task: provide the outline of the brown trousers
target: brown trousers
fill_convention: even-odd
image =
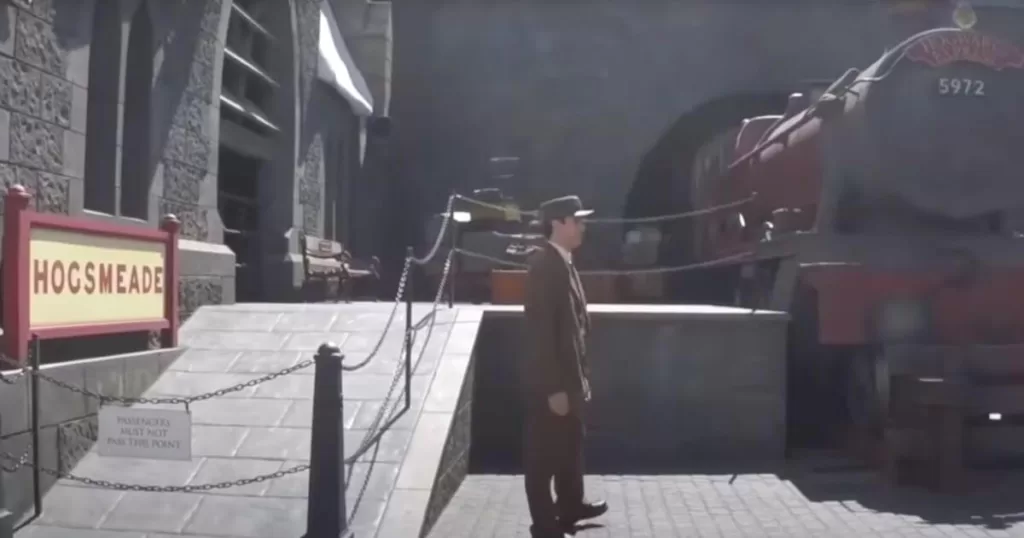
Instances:
[[[530,402],[527,408],[524,436],[524,447],[525,487],[534,533],[553,533],[558,530],[557,519],[560,513],[573,512],[582,504],[584,495],[583,478],[583,441],[585,433],[584,423],[579,413],[573,413],[560,417],[552,413],[545,402]],[[557,503],[551,498],[551,483],[554,479]]]

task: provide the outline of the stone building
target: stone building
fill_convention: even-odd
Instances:
[[[419,228],[429,213],[441,211],[451,190],[467,194],[475,188],[498,187],[524,207],[532,207],[547,198],[575,192],[605,217],[656,215],[685,210],[688,174],[697,146],[749,116],[782,113],[789,94],[839,77],[848,67],[865,68],[906,37],[928,28],[953,26],[954,1],[896,0],[831,1],[827,0],[610,1],[592,2],[533,0],[514,2],[447,0],[394,0],[395,53],[392,116],[395,126],[393,146],[398,155],[396,189],[393,214],[410,214],[394,245],[423,241]],[[974,0],[979,30],[1024,43],[1021,2],[1014,0]],[[621,227],[595,225],[580,257],[585,267],[614,267],[623,263]],[[514,172],[498,174],[494,168],[509,157],[519,158]],[[673,264],[672,252],[664,252],[658,264]]]
[[[153,227],[165,213],[174,213],[182,221],[181,300],[184,316],[204,304],[251,300],[290,300],[302,278],[297,232],[347,242],[361,215],[352,212],[352,200],[362,195],[369,117],[387,113],[390,11],[362,0],[45,0],[7,0],[0,9],[0,182],[28,186],[41,210]]]
[[[142,227],[155,227],[163,215],[173,212],[182,222],[180,252],[182,318],[202,305],[247,300],[294,300],[301,278],[298,232],[351,244],[354,250],[373,253],[372,235],[354,234],[374,213],[373,205],[354,201],[374,194],[377,164],[386,153],[387,113],[390,79],[390,5],[358,0],[3,0],[0,4],[0,184],[27,186],[37,210]],[[180,351],[148,350],[146,333],[48,340],[40,351],[44,363],[119,353],[135,353],[49,366],[46,373],[67,383],[113,396],[138,397]],[[96,437],[96,401],[42,382],[39,392],[39,460],[44,468],[70,470]],[[22,453],[31,440],[29,381],[23,377],[0,384],[2,451]],[[28,466],[2,475],[6,506],[18,517],[31,513],[33,482]],[[40,489],[49,490],[55,479],[44,473]]]

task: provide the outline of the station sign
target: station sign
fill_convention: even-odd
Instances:
[[[45,339],[160,330],[164,347],[175,347],[178,324],[178,233],[181,223],[171,215],[165,218],[160,229],[142,228],[39,212],[30,208],[30,196],[22,186],[14,186],[8,190],[5,200],[3,248],[3,311],[4,339],[7,355],[22,364],[27,357],[28,343],[34,338]]]

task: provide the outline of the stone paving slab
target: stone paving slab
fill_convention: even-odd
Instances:
[[[593,522],[597,525],[577,531],[577,538],[768,538],[884,538],[923,537],[967,538],[1024,537],[1024,477],[1017,475],[1002,477],[987,489],[963,496],[942,496],[918,490],[888,488],[871,475],[860,474],[855,478],[816,477],[789,481],[772,474],[739,475],[588,476],[585,483],[589,497],[606,499],[610,505],[609,513]],[[465,481],[430,534],[431,538],[500,538],[529,537],[529,521],[522,476],[470,475]]]
[[[17,538],[293,538],[305,534],[308,470],[279,478],[204,492],[144,492],[93,488],[70,480],[61,480],[45,496],[43,517],[18,533]],[[295,305],[234,305],[201,308],[182,329],[180,340],[188,349],[143,396],[148,397],[197,395],[232,386],[280,370],[312,357],[317,347],[328,340],[339,344],[349,365],[370,355],[384,331],[392,305],[381,303]],[[132,485],[185,486],[246,479],[306,464],[309,459],[314,367],[310,367],[260,385],[191,405],[193,424],[193,457],[191,461],[158,461],[100,457],[93,450],[72,470],[74,475]],[[434,382],[435,372],[448,361],[467,362],[461,353],[450,357],[447,345],[453,334],[458,310],[441,307],[428,342],[420,332],[413,358],[424,352],[412,381],[412,405],[374,447],[349,468],[348,504],[353,529],[361,537],[373,537],[384,516],[405,460],[416,441],[443,446],[448,430],[424,436],[416,427],[436,385],[437,398],[447,398],[458,379]],[[364,369],[343,374],[345,453],[350,456],[363,441],[392,384],[404,336],[405,310],[400,306],[376,358]],[[475,322],[454,350],[472,349],[480,319]],[[416,304],[413,312],[414,322],[429,312],[429,304]],[[389,402],[403,397],[404,381],[400,381]]]

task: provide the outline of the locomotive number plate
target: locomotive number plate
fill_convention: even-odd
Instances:
[[[984,80],[968,78],[948,78],[944,77],[938,79],[938,94],[943,95],[986,96],[986,83]]]

